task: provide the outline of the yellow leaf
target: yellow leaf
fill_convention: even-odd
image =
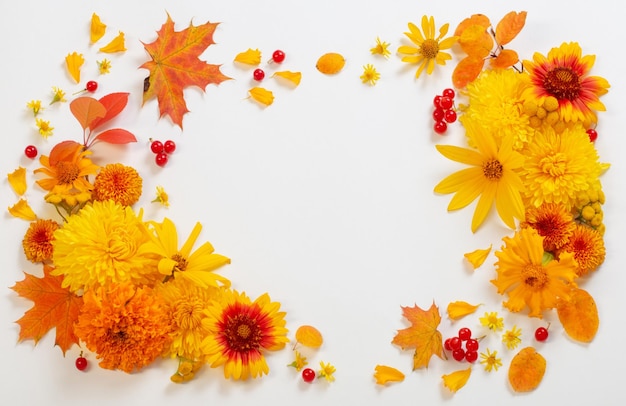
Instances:
[[[546,365],[546,359],[532,347],[526,347],[513,357],[509,368],[508,375],[509,381],[513,389],[517,392],[526,392],[534,390],[540,383],[545,373]]]
[[[497,43],[501,46],[507,44],[516,37],[524,26],[527,12],[523,11],[519,13],[512,11],[503,17],[496,27],[495,36]]]
[[[464,387],[470,377],[472,368],[470,366],[468,369],[456,371],[446,375],[442,376],[444,386],[454,393],[463,387]]]
[[[100,52],[109,53],[113,53],[126,51],[125,44],[125,37],[124,33],[120,31],[117,37],[116,37],[109,43],[103,47],[99,49]]]
[[[12,188],[18,196],[22,195],[26,192],[27,188],[26,179],[26,168],[20,167],[7,175],[9,183]]]
[[[472,252],[464,254],[464,257],[470,262],[474,269],[476,269],[482,265],[490,253],[492,248],[492,244],[488,249],[478,249]]]
[[[249,90],[250,97],[258,102],[267,106],[271,105],[273,103],[274,97],[272,92],[266,89],[259,87],[255,87]]]
[[[252,50],[254,49],[248,49],[247,51],[240,53],[235,57],[234,61],[245,64],[254,65],[259,65],[261,61],[261,53],[258,49]]]
[[[321,334],[315,327],[308,325],[303,325],[298,328],[295,334],[296,340],[299,343],[305,346],[313,348],[319,348],[323,342],[323,338]]]
[[[599,317],[596,304],[592,296],[585,290],[578,288],[574,288],[570,293],[569,299],[559,298],[556,308],[558,316],[566,332],[572,339],[586,343],[592,341],[596,334],[599,326]]]
[[[106,29],[106,25],[102,23],[99,16],[95,13],[93,13],[92,16],[90,30],[90,39],[91,43],[94,43],[104,36]]]
[[[477,25],[482,27],[486,30],[492,25],[488,17],[482,14],[475,14],[470,17],[463,20],[457,27],[455,31],[454,36],[461,36],[464,30],[469,27]]]
[[[340,72],[343,68],[345,64],[345,58],[341,54],[335,53],[326,53],[319,58],[317,62],[316,67],[321,73],[326,74],[335,74]]]
[[[15,217],[23,219],[29,221],[33,221],[37,219],[36,215],[25,199],[20,199],[16,204],[8,208],[9,213]]]
[[[275,74],[272,76],[277,76],[281,78],[283,78],[291,82],[296,86],[300,85],[301,77],[301,72],[281,71],[274,73]]]
[[[65,59],[68,72],[75,81],[76,83],[80,83],[80,69],[84,62],[84,58],[83,58],[82,54],[78,54],[77,52],[73,52],[72,54],[68,54]]]
[[[493,48],[493,39],[485,29],[485,28],[479,25],[472,25],[474,26],[467,27],[459,38],[459,43],[464,52],[472,56],[483,58],[488,56],[491,52]]]
[[[480,305],[473,305],[463,301],[450,302],[447,308],[448,317],[452,320],[458,320],[466,316],[475,312]]]
[[[509,49],[505,49],[500,52],[500,54],[495,58],[490,59],[490,64],[492,68],[497,69],[505,69],[510,67],[519,61],[518,55],[516,51]]]
[[[387,366],[381,365],[377,365],[375,368],[374,378],[376,379],[376,383],[380,385],[384,385],[390,382],[400,382],[404,380],[405,376],[402,372],[395,368]]]

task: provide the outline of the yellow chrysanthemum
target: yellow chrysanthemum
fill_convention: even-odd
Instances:
[[[561,248],[560,253],[565,252],[573,254],[577,263],[576,272],[578,276],[583,276],[597,269],[604,261],[606,253],[605,248],[604,241],[601,234],[591,227],[577,223],[567,243]]]
[[[527,98],[537,98],[537,104],[542,105],[545,98],[553,96],[557,99],[559,104],[558,111],[560,118],[567,122],[581,121],[587,125],[597,122],[596,111],[605,111],[605,105],[598,98],[607,93],[610,86],[607,80],[598,76],[589,76],[588,74],[595,62],[595,55],[582,56],[582,50],[579,44],[573,41],[551,49],[546,57],[538,52],[533,55],[533,61],[524,61],[524,66],[530,77],[532,87],[526,93]]]
[[[39,133],[42,137],[47,138],[53,135],[54,127],[51,126],[49,121],[38,118],[36,120],[36,124]]]
[[[418,78],[426,67],[426,72],[430,75],[434,71],[435,63],[441,65],[445,65],[446,61],[451,59],[451,54],[441,51],[451,48],[459,37],[453,36],[443,39],[447,33],[450,25],[447,23],[442,26],[439,31],[439,35],[435,38],[435,25],[434,16],[429,18],[424,15],[421,21],[422,31],[414,23],[408,23],[409,32],[404,33],[417,47],[409,46],[399,46],[398,53],[407,55],[402,57],[402,62],[410,63],[419,65],[414,78]]]
[[[54,239],[54,233],[59,227],[58,223],[52,220],[46,219],[39,219],[31,223],[22,241],[22,244],[26,258],[32,262],[41,262],[51,260],[53,252],[53,247],[52,243]]]
[[[448,205],[448,211],[462,209],[480,196],[472,221],[471,229],[474,233],[484,221],[494,203],[500,217],[508,227],[515,228],[515,218],[523,220],[524,208],[521,196],[523,185],[517,171],[523,165],[524,159],[522,155],[512,149],[513,137],[504,137],[499,147],[494,137],[474,123],[467,123],[466,128],[468,134],[479,150],[475,150],[449,145],[436,145],[438,151],[449,159],[472,166],[448,176],[435,186],[434,192],[443,194],[456,193]]]
[[[366,83],[372,86],[376,84],[376,83],[380,78],[380,74],[373,65],[369,64],[363,66],[363,73],[360,77],[360,78],[364,84]]]
[[[484,326],[493,331],[501,330],[504,325],[503,318],[498,316],[498,312],[485,312],[483,317],[479,318],[480,323]]]
[[[296,369],[296,371],[301,371],[308,363],[307,358],[303,356],[302,355],[299,351],[294,351],[294,361],[290,364],[287,365]]]
[[[386,42],[383,41],[382,42],[378,36],[376,39],[376,45],[372,48],[370,50],[371,54],[374,55],[380,55],[386,58],[388,58],[389,57],[391,53],[388,48],[389,48],[390,44]]]
[[[532,142],[528,144],[525,153],[526,158],[521,174],[525,188],[525,197],[528,201],[528,205],[538,207],[545,202],[562,204],[570,210],[576,202],[579,195],[584,194],[590,189],[599,188],[599,177],[603,170],[603,165],[599,163],[599,157],[593,143],[589,142],[589,138],[582,126],[576,126],[571,129],[566,129],[558,135],[550,127],[535,135]]]
[[[336,369],[333,365],[329,363],[325,363],[322,361],[320,361],[320,370],[317,372],[318,378],[323,378],[327,380],[325,381],[331,382],[335,381],[334,373],[336,372]]]
[[[575,227],[572,213],[563,204],[549,203],[545,203],[538,207],[528,207],[526,213],[526,220],[520,225],[523,227],[531,227],[537,230],[538,234],[543,237],[544,250],[552,252],[566,244],[570,237]]]
[[[505,332],[502,337],[502,341],[508,349],[515,349],[521,342],[521,329],[514,325],[512,329]]]
[[[94,180],[93,199],[101,201],[110,199],[124,206],[131,206],[139,200],[142,192],[142,179],[134,168],[118,163],[109,164],[102,168]]]
[[[110,73],[110,70],[112,66],[110,61],[105,58],[101,61],[97,61],[98,70],[101,75],[108,74]]]
[[[64,226],[55,232],[53,244],[54,250],[53,260],[56,267],[52,275],[64,275],[63,287],[69,287],[71,291],[91,288],[115,282],[152,283],[160,277],[157,270],[158,258],[142,247],[150,241],[150,235],[140,217],[136,216],[130,207],[117,204],[108,200],[85,205],[77,214],[70,216]]]
[[[503,303],[505,307],[514,312],[518,312],[526,307],[530,309],[529,316],[541,318],[544,310],[554,308],[558,298],[569,298],[570,283],[576,279],[576,261],[571,253],[564,253],[560,256],[558,261],[553,259],[544,261],[543,238],[533,228],[523,228],[512,237],[503,237],[505,246],[495,254],[498,259],[496,263],[496,279],[491,281],[497,288],[499,294],[508,294],[509,300]]]
[[[281,303],[271,302],[269,294],[263,294],[253,302],[243,293],[226,289],[219,301],[215,301],[206,311],[208,317],[201,322],[212,332],[203,342],[203,350],[207,357],[207,362],[213,367],[224,366],[224,376],[235,380],[261,377],[269,372],[269,368],[262,352],[283,349],[288,341],[285,318],[285,313],[279,311]]]
[[[490,352],[488,348],[485,353],[480,354],[481,359],[480,363],[485,365],[485,371],[490,372],[493,370],[497,371],[500,366],[502,366],[502,362],[500,358],[497,357],[497,351]]]

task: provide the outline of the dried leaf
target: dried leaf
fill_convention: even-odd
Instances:
[[[345,64],[345,58],[341,54],[335,53],[326,53],[319,58],[316,64],[316,68],[323,74],[335,74],[340,72],[343,68]]]
[[[80,82],[80,69],[84,63],[84,59],[82,55],[75,52],[71,53],[73,54],[68,54],[65,59],[68,72],[77,84]]]
[[[106,115],[106,109],[104,105],[97,100],[93,98],[85,96],[74,99],[70,104],[70,109],[72,113],[78,121],[84,130],[90,127],[93,121]]]
[[[124,33],[120,31],[118,35],[111,41],[103,47],[99,49],[100,52],[107,53],[113,53],[126,51],[125,42],[125,37]]]
[[[527,14],[527,12],[523,11],[519,13],[512,11],[504,16],[496,26],[495,36],[497,43],[501,46],[507,44],[517,36],[524,26]]]
[[[482,58],[473,56],[467,56],[458,63],[453,73],[452,78],[453,83],[456,88],[462,89],[469,83],[476,79],[482,70],[484,65],[484,61]]]
[[[491,58],[490,61],[491,67],[495,69],[505,69],[511,67],[519,61],[519,57],[516,51],[509,49],[503,49],[496,58]]]
[[[456,36],[461,36],[465,29],[471,26],[477,25],[482,27],[486,30],[492,25],[488,17],[482,14],[475,14],[470,17],[463,20],[457,27],[454,34]]]
[[[455,393],[460,389],[465,386],[470,377],[472,368],[470,367],[464,370],[459,370],[446,375],[442,376],[444,386],[451,391]]]
[[[16,194],[19,196],[23,195],[27,191],[26,174],[26,169],[20,166],[20,167],[7,175],[9,184]]]
[[[250,88],[249,93],[250,97],[263,105],[268,106],[273,103],[274,97],[272,92],[266,89],[259,87],[255,87],[251,89]]]
[[[158,37],[155,41],[144,46],[152,60],[144,63],[139,67],[150,70],[148,85],[144,92],[143,103],[154,97],[157,98],[161,117],[167,115],[182,129],[182,118],[188,111],[184,98],[183,90],[190,86],[196,86],[203,90],[210,84],[218,84],[229,78],[220,72],[220,66],[206,63],[198,58],[210,45],[214,44],[213,35],[218,23],[207,23],[197,26],[192,25],[181,31],[174,31],[174,23],[168,15],[165,23],[157,33]]]
[[[413,360],[413,369],[417,369],[423,367],[427,367],[432,356],[435,355],[445,360],[445,354],[443,351],[443,345],[442,334],[437,329],[440,323],[441,319],[438,307],[433,303],[428,311],[424,311],[416,305],[412,307],[402,307],[403,315],[412,325],[404,330],[399,330],[391,343],[398,345],[403,349],[410,348],[415,348]]]
[[[289,81],[295,85],[296,86],[300,85],[301,77],[301,72],[281,71],[274,73],[273,77],[274,76],[278,76],[279,78],[283,78]]]
[[[575,340],[587,343],[592,341],[596,334],[599,326],[599,317],[596,304],[592,296],[586,291],[579,288],[574,288],[570,293],[569,299],[560,298],[557,302],[557,312],[559,319],[568,335]]]
[[[92,44],[96,42],[103,37],[106,31],[106,25],[102,23],[99,16],[95,13],[92,14],[90,29],[90,41]]]
[[[51,166],[55,166],[58,162],[66,160],[70,157],[75,153],[76,149],[82,147],[81,144],[71,140],[66,140],[68,141],[63,141],[55,145],[50,152],[49,157],[49,162]]]
[[[25,313],[17,322],[20,326],[19,340],[32,339],[37,343],[51,328],[56,327],[56,336],[55,345],[59,346],[64,354],[74,344],[78,344],[78,339],[74,334],[73,326],[79,315],[83,299],[62,286],[63,276],[53,276],[49,273],[54,269],[49,266],[44,266],[44,278],[39,278],[24,272],[25,280],[16,283],[11,289],[20,296],[33,301],[35,305]]]
[[[380,385],[384,385],[390,382],[400,382],[404,380],[405,376],[402,372],[395,368],[389,366],[381,365],[377,365],[375,368],[374,378],[376,379],[376,383]]]
[[[480,305],[473,305],[468,303],[464,301],[457,301],[449,303],[447,307],[447,311],[448,317],[452,320],[458,320],[466,316],[475,312]]]
[[[478,249],[472,252],[464,254],[464,256],[470,263],[475,270],[482,265],[490,253],[492,248],[491,244],[490,247],[486,249]]]
[[[481,26],[475,25],[473,26],[467,27],[459,38],[459,44],[464,52],[471,56],[483,58],[487,57],[491,52],[494,46],[493,39],[489,33]]]
[[[106,109],[106,114],[102,117],[94,119],[91,123],[90,128],[92,131],[106,123],[118,115],[126,106],[128,101],[129,93],[120,92],[118,93],[114,93],[108,94],[104,96],[98,100]]]
[[[94,139],[102,142],[106,142],[112,144],[125,144],[135,142],[137,141],[136,137],[128,131],[120,128],[114,128],[102,132],[97,135]]]
[[[235,57],[234,61],[237,62],[250,65],[259,65],[261,61],[261,53],[258,49],[252,50],[254,49],[248,49],[247,51],[240,53]]]
[[[295,336],[297,342],[305,346],[313,348],[318,348],[322,345],[323,341],[322,335],[315,327],[308,325],[304,325],[299,327],[296,331]]]
[[[25,199],[20,199],[16,204],[8,208],[9,213],[15,217],[23,219],[29,221],[33,221],[37,219],[36,215]]]
[[[532,347],[526,347],[513,357],[509,368],[508,375],[509,381],[513,389],[517,392],[526,392],[534,390],[540,383],[545,373],[546,365],[546,359]]]

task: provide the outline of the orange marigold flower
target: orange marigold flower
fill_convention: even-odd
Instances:
[[[592,228],[582,224],[576,224],[575,228],[568,242],[559,252],[565,252],[572,253],[578,265],[576,270],[577,276],[582,276],[597,269],[604,261],[606,253],[603,238],[599,232]]]
[[[543,242],[544,250],[551,252],[564,246],[568,241],[575,227],[572,213],[564,205],[555,203],[544,203],[540,206],[527,208],[525,217],[526,221],[521,224],[522,227],[531,227],[537,230],[538,234],[544,238]]]
[[[142,192],[142,179],[134,168],[118,163],[109,164],[102,168],[96,177],[94,183],[93,196],[94,200],[101,201],[110,199],[123,206],[131,206],[139,200]]]
[[[31,223],[22,241],[23,248],[27,259],[32,262],[42,262],[52,259],[53,249],[52,241],[54,240],[54,233],[59,227],[58,223],[52,220],[46,219],[39,219]]]
[[[165,305],[160,296],[154,294],[150,287],[137,287],[129,283],[118,284],[113,284],[93,290],[88,290],[84,295],[84,304],[74,332],[86,345],[89,350],[96,353],[102,368],[109,369],[120,369],[128,373],[138,370],[149,364],[162,354],[169,343],[170,327]]]

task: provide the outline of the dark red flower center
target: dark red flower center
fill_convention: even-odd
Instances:
[[[555,97],[560,100],[565,99],[570,100],[574,100],[578,98],[581,87],[578,74],[571,69],[566,67],[558,67],[549,71],[545,76],[543,82],[543,86],[546,91]]]
[[[239,352],[244,352],[257,349],[259,348],[262,336],[261,329],[256,320],[245,314],[239,314],[227,319],[224,327],[223,334],[227,341],[229,349]]]

